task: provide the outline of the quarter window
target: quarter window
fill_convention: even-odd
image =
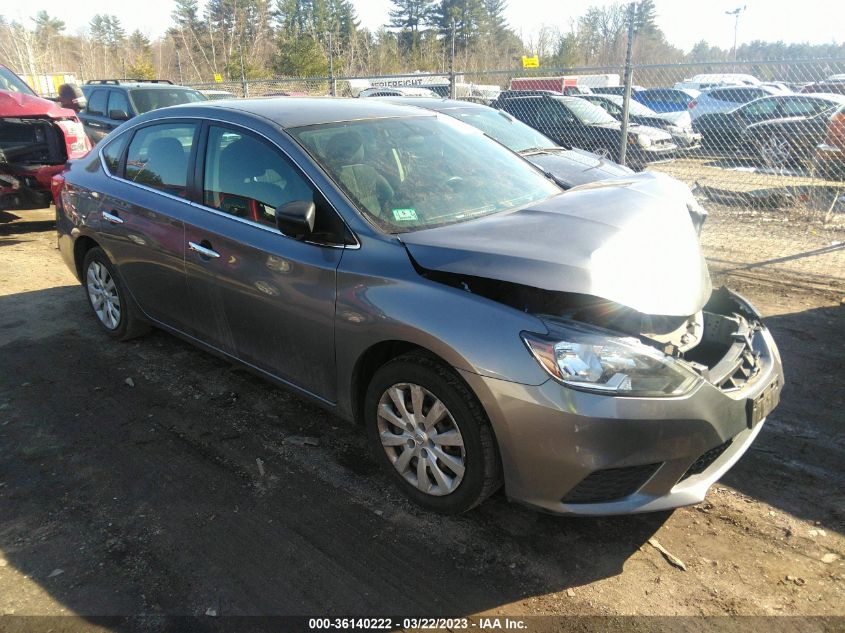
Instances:
[[[164,191],[173,195],[187,197],[187,179],[189,158],[194,139],[196,125],[184,123],[168,123],[144,127],[136,132],[129,146],[126,163],[125,176],[128,180]]]
[[[298,200],[314,201],[314,193],[310,186],[291,164],[273,148],[259,139],[224,127],[210,126],[206,153],[204,183],[204,204],[230,214],[264,224],[275,226],[275,209],[284,204]]]
[[[108,172],[114,175],[120,175],[119,170],[120,159],[126,146],[129,134],[122,134],[117,138],[108,143],[103,150],[102,154],[107,167]]]

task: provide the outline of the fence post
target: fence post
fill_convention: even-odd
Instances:
[[[241,85],[244,98],[249,98],[248,85],[245,76],[245,72],[242,48],[239,40],[238,47],[240,62]]]
[[[636,12],[636,4],[632,2],[629,6],[627,43],[624,73],[624,85],[623,108],[620,135],[619,160],[618,161],[621,165],[625,165],[626,161],[626,154],[628,138],[629,110],[632,82],[632,50]]]
[[[328,31],[329,65],[329,93],[332,97],[336,96],[336,90],[333,67],[332,33]]]
[[[455,20],[451,19],[451,41],[449,61],[449,99],[456,99],[456,87],[454,63],[455,61]]]

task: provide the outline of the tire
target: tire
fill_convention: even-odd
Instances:
[[[104,251],[97,246],[87,252],[84,258],[82,268],[82,286],[90,308],[101,329],[110,337],[120,341],[125,341],[136,337],[148,331],[150,327],[141,318],[137,307],[126,291],[122,279]]]
[[[762,163],[767,167],[774,169],[783,169],[790,166],[796,161],[791,147],[788,140],[779,132],[773,132],[757,140],[758,155]]]
[[[467,386],[453,371],[429,356],[419,353],[410,353],[391,360],[376,371],[366,393],[364,411],[367,434],[376,458],[399,489],[416,504],[428,510],[445,514],[456,514],[468,511],[481,503],[501,486],[501,469],[495,438],[486,415],[477,399]],[[413,415],[417,406],[424,415],[440,412],[439,421],[429,427],[423,419],[417,422]],[[400,393],[408,415],[403,415],[395,400]],[[425,479],[420,479],[420,462]],[[438,401],[446,411],[436,408]]]

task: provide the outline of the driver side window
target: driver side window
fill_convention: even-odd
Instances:
[[[203,180],[203,203],[207,206],[237,217],[262,225],[276,227],[275,211],[278,206],[297,201],[315,202],[316,212],[313,241],[331,244],[344,244],[347,231],[342,221],[294,165],[274,147],[267,142],[244,132],[223,126],[210,125],[208,131]]]
[[[267,225],[275,226],[275,209],[284,204],[299,200],[314,201],[314,193],[310,186],[286,159],[266,143],[250,135],[220,126],[210,126],[206,151],[203,193],[203,201],[205,205],[248,220]]]

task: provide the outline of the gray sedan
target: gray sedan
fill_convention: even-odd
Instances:
[[[455,513],[475,507],[502,485],[508,498],[557,513],[610,514],[666,509],[702,501],[708,488],[747,451],[777,401],[784,380],[777,348],[753,306],[724,287],[714,291],[686,207],[689,189],[668,177],[645,173],[564,190],[532,165],[472,127],[445,115],[371,100],[277,99],[225,101],[168,108],[139,116],[114,131],[90,155],[67,166],[57,199],[59,252],[81,282],[96,323],[107,336],[124,341],[156,325],[360,424],[388,476],[415,502],[433,511]]]

